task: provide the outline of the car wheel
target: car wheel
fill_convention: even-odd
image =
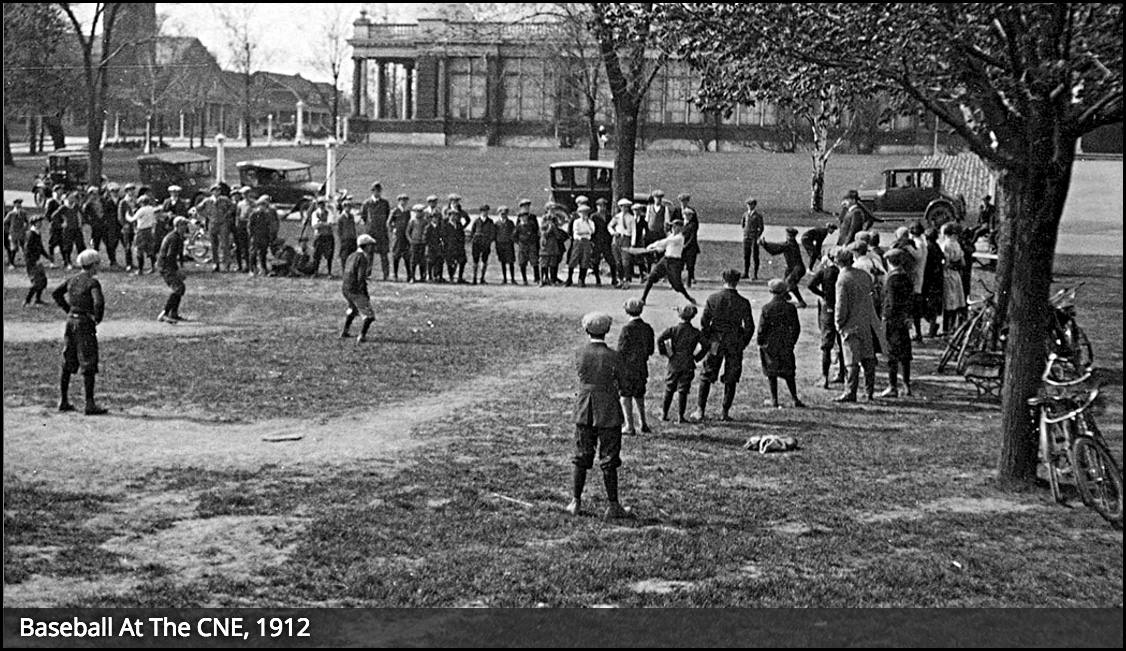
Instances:
[[[926,213],[926,220],[929,226],[937,229],[941,227],[942,225],[955,219],[955,214],[953,210],[949,205],[943,204],[932,206]]]

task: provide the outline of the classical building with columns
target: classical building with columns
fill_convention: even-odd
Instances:
[[[348,138],[354,142],[390,142],[441,145],[573,146],[587,137],[588,125],[582,115],[582,102],[573,83],[574,68],[568,69],[565,33],[554,23],[509,23],[476,21],[464,3],[430,4],[413,24],[374,23],[363,11],[354,23],[353,46],[352,112]],[[772,105],[740,106],[729,117],[700,111],[692,101],[700,78],[684,64],[671,61],[654,79],[639,121],[640,146],[651,148],[713,149],[758,146],[784,148],[800,129],[785,112]],[[934,126],[910,114],[853,135],[853,151],[930,151],[934,143]],[[599,91],[598,124],[614,129],[609,89]],[[953,140],[942,132],[941,141]]]

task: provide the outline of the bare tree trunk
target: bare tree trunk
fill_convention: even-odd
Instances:
[[[37,141],[39,136],[35,116],[28,116],[26,119],[26,126],[28,135],[29,155],[34,155],[38,153]]]
[[[4,121],[4,150],[3,155],[4,157],[3,162],[4,166],[14,166],[14,159],[11,148],[11,143],[9,135],[8,123],[6,119]]]
[[[615,201],[622,198],[633,199],[634,191],[634,174],[638,124],[637,120],[639,104],[631,102],[615,102],[616,127],[615,132],[615,168],[613,178],[613,185]]]
[[[62,118],[63,112],[60,111],[55,114],[43,118],[45,126],[52,139],[52,145],[55,150],[65,148],[66,144],[65,139],[65,131],[62,124]]]
[[[999,462],[999,479],[1005,483],[1029,483],[1036,478],[1038,442],[1027,400],[1037,394],[1046,362],[1051,311],[1048,301],[1051,292],[1052,272],[1060,218],[1070,183],[1074,146],[1053,160],[1048,155],[1038,160],[1044,161],[1024,175],[1004,174],[1002,178],[1006,200],[1006,227],[1011,230],[1011,246],[1002,253],[1012,267],[1007,277],[1012,289],[1006,302],[1009,331],[1005,352],[1007,362],[1002,393],[1002,447]]]
[[[820,152],[815,152],[811,155],[812,161],[811,186],[811,212],[824,212],[824,186],[825,182],[824,177],[827,162]]]

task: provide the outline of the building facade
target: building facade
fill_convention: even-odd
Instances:
[[[567,53],[569,38],[557,23],[507,23],[474,21],[462,4],[442,4],[413,24],[373,23],[364,13],[354,22],[352,100],[349,136],[353,142],[393,142],[444,145],[493,145],[573,146],[589,137],[584,102],[574,84],[578,62]],[[802,129],[786,111],[770,104],[738,107],[728,116],[702,111],[692,102],[700,77],[682,62],[670,62],[659,71],[646,96],[647,105],[639,117],[639,145],[646,148],[718,149],[748,146],[784,149]],[[935,138],[934,127],[913,116],[901,116],[877,129],[869,129],[851,145],[855,151],[932,151]],[[603,77],[597,96],[597,124],[614,129],[609,90]],[[947,132],[939,132],[940,143],[954,142]]]

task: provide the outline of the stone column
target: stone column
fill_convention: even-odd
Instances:
[[[363,115],[364,107],[364,82],[366,74],[366,60],[359,58],[353,58],[353,86],[352,109],[353,115],[358,116]]]
[[[373,114],[374,119],[383,119],[383,98],[385,78],[384,80],[385,68],[383,63],[377,60],[376,64],[375,85],[373,96],[374,109]]]
[[[267,145],[272,145],[273,141],[273,113],[267,115]]]
[[[336,152],[337,142],[335,138],[330,136],[325,144],[326,150],[326,170],[325,195],[330,198],[330,202],[334,201],[336,194]]]
[[[403,118],[407,120],[414,120],[415,110],[414,104],[415,100],[414,86],[415,82],[415,69],[413,64],[406,64],[404,68],[405,70],[405,108]]]
[[[179,139],[185,139],[185,115],[183,111],[180,111],[179,116]]]

